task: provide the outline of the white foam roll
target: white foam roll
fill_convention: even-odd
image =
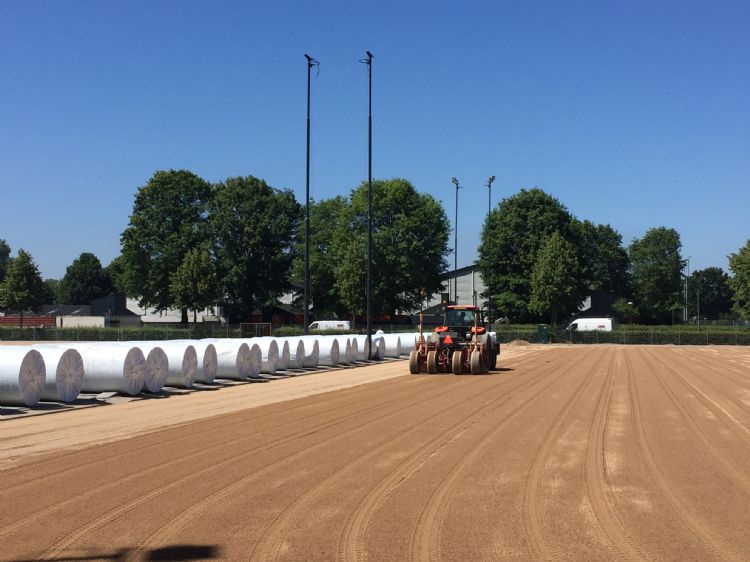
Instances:
[[[351,362],[355,362],[359,360],[359,349],[358,340],[353,336],[349,337],[350,343]]]
[[[170,386],[182,388],[189,388],[193,387],[198,367],[198,362],[196,349],[191,343],[170,341],[163,341],[158,345],[165,351],[168,361],[168,373],[165,384]]]
[[[196,369],[195,381],[209,384],[213,382],[217,372],[217,355],[215,346],[213,344],[200,341],[194,341],[190,343],[194,348],[196,352],[197,370]]]
[[[158,392],[162,390],[165,385],[169,375],[170,361],[162,345],[164,342],[155,343],[148,341],[137,342],[137,346],[141,349],[145,357],[144,369],[145,375],[143,388],[151,392]],[[136,342],[123,342],[124,345],[130,345]]]
[[[196,366],[193,380],[197,382],[207,383],[211,384],[216,376],[217,366],[217,356],[214,344],[209,343],[205,340],[169,340],[168,344],[180,344],[186,347],[192,346],[196,354]],[[170,369],[172,364],[170,359]]]
[[[372,335],[372,353],[369,354],[369,358],[374,360],[381,359],[385,356],[385,344],[382,335]],[[367,335],[358,335],[354,336],[358,343],[358,360],[368,360],[367,345]]]
[[[138,346],[125,345],[114,342],[82,342],[75,345],[83,360],[84,374],[81,386],[81,392],[120,392],[130,395],[136,395],[140,392],[144,385],[146,375],[145,368],[145,357],[143,352]]]
[[[259,337],[248,340],[259,347],[262,355],[260,372],[274,375],[279,368],[280,356],[278,343],[274,338],[268,337]]]
[[[46,379],[46,368],[44,360],[40,352],[27,346],[0,346],[0,404],[35,406],[41,398],[44,390]]]
[[[47,345],[41,344],[33,347],[41,353],[46,367],[46,380],[41,399],[46,401],[69,402],[73,401],[79,396],[84,372],[83,359],[76,349],[66,346],[53,344]]]
[[[280,342],[277,338],[277,344],[281,343],[280,348],[280,353],[279,360],[278,369],[283,371],[288,369],[290,364],[290,346],[288,340],[284,339]]]
[[[319,365],[330,366],[334,366],[338,365],[340,356],[338,339],[334,337],[322,337],[318,339],[319,351]]]
[[[377,337],[382,337],[384,341],[385,347],[385,357],[399,357],[402,353],[402,347],[400,334],[381,334]]]
[[[251,347],[246,343],[238,339],[224,338],[206,339],[200,341],[214,345],[217,357],[217,366],[216,377],[237,380],[242,380],[252,376],[257,376],[256,366],[257,360],[257,352],[251,352]]]
[[[285,338],[288,342],[290,350],[289,361],[289,368],[295,369],[299,369],[303,367],[305,352],[305,345],[303,340],[298,337],[288,337],[290,338]]]
[[[317,367],[319,363],[320,349],[319,350],[318,336],[312,336],[309,335],[305,336],[300,336],[300,338],[305,344],[305,357],[303,361],[303,367],[310,368]]]
[[[262,366],[262,353],[258,344],[253,343],[250,347],[250,351],[246,368],[248,374],[247,376],[252,378],[256,377],[260,374]]]

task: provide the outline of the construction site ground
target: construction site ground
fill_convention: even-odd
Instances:
[[[559,346],[504,346],[496,371],[486,375],[408,375],[408,362],[400,361],[152,399],[131,401],[0,421],[0,560],[6,560],[478,560],[748,560],[750,548],[750,349],[737,347]]]

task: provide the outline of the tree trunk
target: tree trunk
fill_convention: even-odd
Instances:
[[[186,324],[188,323],[188,312],[187,308],[182,308],[181,311],[181,323]]]
[[[23,310],[20,310],[19,321],[19,328],[22,329],[23,329]]]
[[[196,324],[197,322],[197,312],[196,310],[192,311],[194,312],[193,323]]]

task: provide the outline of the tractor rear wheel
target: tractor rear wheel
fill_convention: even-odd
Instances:
[[[409,357],[409,369],[411,374],[419,374],[420,370],[419,363],[419,353],[415,350],[411,350]]]
[[[437,355],[435,350],[432,350],[427,353],[427,372],[431,374],[437,373],[437,359],[436,355]]]
[[[489,372],[489,363],[490,359],[489,354],[489,349],[485,346],[481,353],[481,372],[485,374]]]
[[[471,374],[481,374],[482,370],[481,352],[477,350],[471,352],[470,359],[470,370]]]
[[[496,368],[497,364],[497,353],[493,346],[489,353],[489,370],[493,372]]]
[[[454,375],[460,375],[463,370],[463,362],[462,353],[459,349],[453,352],[451,362],[451,370]]]

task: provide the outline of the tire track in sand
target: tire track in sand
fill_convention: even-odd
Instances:
[[[188,525],[208,509],[228,496],[246,487],[250,481],[267,472],[276,466],[299,456],[306,451],[300,451],[260,470],[233,483],[229,486],[218,490],[181,512],[139,544],[138,550],[148,547],[158,547],[167,544],[169,539]],[[319,481],[287,502],[273,518],[267,522],[260,534],[263,545],[255,544],[246,559],[267,560],[277,556],[283,542],[284,534],[279,533],[278,528],[283,527],[291,518],[294,507],[304,496],[312,494],[349,467],[361,460],[356,459],[347,463]],[[395,412],[391,412],[372,422],[373,423],[397,414],[426,402],[428,400],[419,400]],[[447,410],[442,411],[427,418],[402,431],[406,433],[413,430],[423,423],[434,420]],[[474,394],[452,407],[457,407],[483,394],[483,390]],[[341,438],[364,426],[339,433],[335,438]],[[437,399],[454,391],[448,389],[448,391],[437,393]],[[379,448],[387,447],[391,443],[387,439]],[[318,447],[333,438],[314,445]],[[134,558],[134,553],[125,560]]]
[[[524,479],[522,507],[524,531],[530,547],[537,559],[560,559],[562,554],[554,550],[552,552],[544,539],[542,530],[543,526],[541,503],[542,497],[541,490],[546,462],[555,439],[561,431],[565,420],[594,378],[597,371],[607,352],[597,349],[598,354],[595,358],[594,364],[587,367],[588,371],[586,375],[578,385],[554,419],[533,456],[531,465]]]
[[[616,348],[610,361],[589,432],[586,445],[584,468],[584,480],[593,516],[608,543],[622,560],[642,560],[651,559],[652,555],[643,553],[628,533],[618,509],[608,472],[605,454],[605,443],[608,421],[612,403],[612,393],[617,363],[621,350]]]
[[[168,471],[171,467],[183,465],[190,460],[210,454],[226,450],[231,447],[253,438],[254,436],[244,435],[240,437],[231,438],[191,453],[179,455],[171,460],[158,464],[147,469],[131,472],[128,476],[111,481],[104,485],[94,487],[37,511],[10,524],[0,528],[0,539],[5,537],[54,513],[74,504],[86,501],[120,487],[146,478],[153,474],[160,474]],[[294,420],[276,427],[275,432],[297,425],[304,425],[307,431],[319,431],[330,427],[331,423],[327,422],[312,428],[308,427],[309,423],[315,418],[323,417],[336,411],[338,407],[333,407],[304,419]],[[382,401],[372,405],[372,399],[364,399],[358,403],[370,403],[369,407],[361,409],[348,417],[355,418],[364,413],[388,403],[392,401],[392,391],[384,388]],[[285,444],[289,442],[289,438],[277,440],[263,447],[256,449],[254,453],[264,452]],[[229,424],[230,427],[247,425],[258,418],[254,418],[247,422],[240,421]],[[133,456],[130,454],[116,455],[115,458],[122,456]],[[140,453],[142,449],[136,449],[133,454]],[[225,430],[227,426],[221,426],[221,431]],[[28,484],[25,482],[18,487],[23,487]],[[215,465],[204,470],[212,470]]]
[[[211,464],[203,469],[185,476],[168,484],[121,505],[94,521],[87,523],[47,548],[37,559],[56,559],[68,548],[87,534],[96,532],[107,525],[120,520],[136,509],[192,481],[211,474],[221,469],[258,454],[267,452],[337,425],[343,421],[361,419],[363,411],[359,410],[343,418],[337,418],[317,428],[307,429],[303,432],[262,446],[218,462]],[[343,433],[337,434],[325,440],[324,442],[332,441],[393,414],[413,407],[413,404],[408,404],[395,410],[378,416],[374,419],[365,421],[353,426]],[[298,450],[252,474],[240,480],[241,482],[255,477],[288,459],[296,457],[319,446],[321,441]],[[420,403],[450,392],[449,390],[423,398]],[[375,405],[364,410],[369,413],[381,406]],[[386,403],[393,403],[392,397]],[[201,503],[192,505],[193,509]]]
[[[452,498],[458,486],[460,478],[464,477],[466,471],[490,442],[505,428],[506,424],[532,404],[534,400],[565,376],[567,367],[578,363],[578,357],[573,357],[563,364],[555,363],[537,377],[534,382],[545,379],[551,374],[558,372],[557,376],[537,390],[533,397],[499,419],[495,428],[487,434],[465,455],[451,468],[431,492],[421,511],[410,541],[411,560],[440,560],[440,551],[442,523],[445,517]],[[360,543],[365,531],[364,527],[357,533]],[[370,509],[369,519],[377,505]],[[524,390],[531,388],[529,384]]]
[[[643,420],[643,416],[632,366],[627,354],[625,354],[625,362],[632,412],[632,416],[638,449],[652,480],[662,490],[662,496],[669,505],[673,515],[677,520],[681,521],[685,528],[689,530],[694,538],[717,559],[736,560],[743,560],[732,548],[706,531],[702,523],[693,514],[688,505],[670,485],[653,456],[649,445]],[[640,349],[633,352],[640,353]],[[655,375],[657,371],[652,371]]]

